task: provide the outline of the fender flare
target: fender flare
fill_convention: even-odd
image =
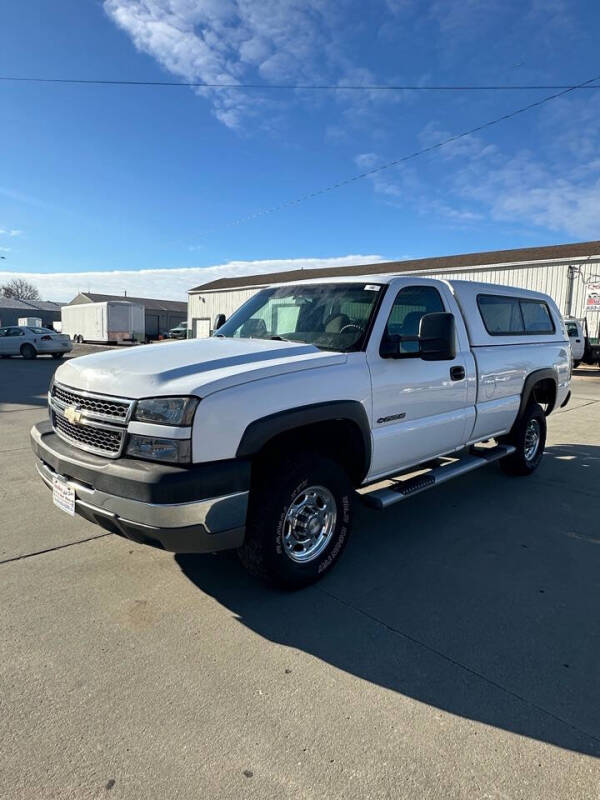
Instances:
[[[237,458],[247,458],[256,454],[272,439],[277,435],[317,423],[340,421],[349,421],[356,424],[361,434],[364,447],[364,459],[363,472],[367,474],[371,461],[371,430],[365,407],[357,400],[341,400],[312,404],[283,410],[255,420],[248,425],[243,434],[236,454]]]
[[[558,382],[555,370],[551,368],[544,368],[533,371],[526,377],[521,396],[521,400],[517,420],[521,418],[529,402],[535,384],[542,380],[551,379],[555,386],[555,395],[554,402],[548,405],[546,412],[546,417],[553,411],[558,391]]]

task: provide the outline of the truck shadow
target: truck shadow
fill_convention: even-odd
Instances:
[[[234,557],[177,555],[175,560],[188,579],[234,614],[241,624],[270,641],[302,651],[362,679],[453,714],[588,755],[600,756],[600,532],[597,525],[600,446],[561,445],[550,447],[538,473],[527,480],[506,478],[495,465],[379,513],[359,507],[353,536],[339,566],[319,584],[300,592],[288,594],[271,590],[247,576]]]

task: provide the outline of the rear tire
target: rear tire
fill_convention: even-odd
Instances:
[[[20,352],[24,359],[29,360],[35,359],[37,357],[37,353],[35,349],[32,345],[28,344],[21,345]]]
[[[582,361],[581,360],[577,360],[573,362],[573,368],[576,369],[581,365]]]
[[[516,423],[511,433],[503,441],[516,447],[516,451],[500,461],[500,465],[504,472],[510,475],[525,476],[532,474],[538,467],[543,456],[546,438],[546,418],[542,408],[538,403],[530,402],[521,418]]]
[[[250,573],[277,587],[289,590],[299,589],[320,579],[339,559],[350,533],[352,514],[353,487],[346,472],[336,461],[312,452],[304,452],[291,459],[272,457],[261,464],[251,492],[245,541],[238,553],[241,562]]]
[[[62,359],[64,354],[62,353],[53,353],[52,356],[53,359],[58,360]]]

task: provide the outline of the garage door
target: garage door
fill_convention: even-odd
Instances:
[[[145,319],[146,332],[146,336],[152,338],[157,338],[159,333],[159,315],[146,314]]]
[[[192,326],[193,336],[195,338],[206,338],[210,336],[210,318],[197,318],[193,320]]]

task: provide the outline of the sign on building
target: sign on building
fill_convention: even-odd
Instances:
[[[595,311],[600,312],[600,282],[588,282],[586,285],[586,302],[585,309],[586,313]]]

